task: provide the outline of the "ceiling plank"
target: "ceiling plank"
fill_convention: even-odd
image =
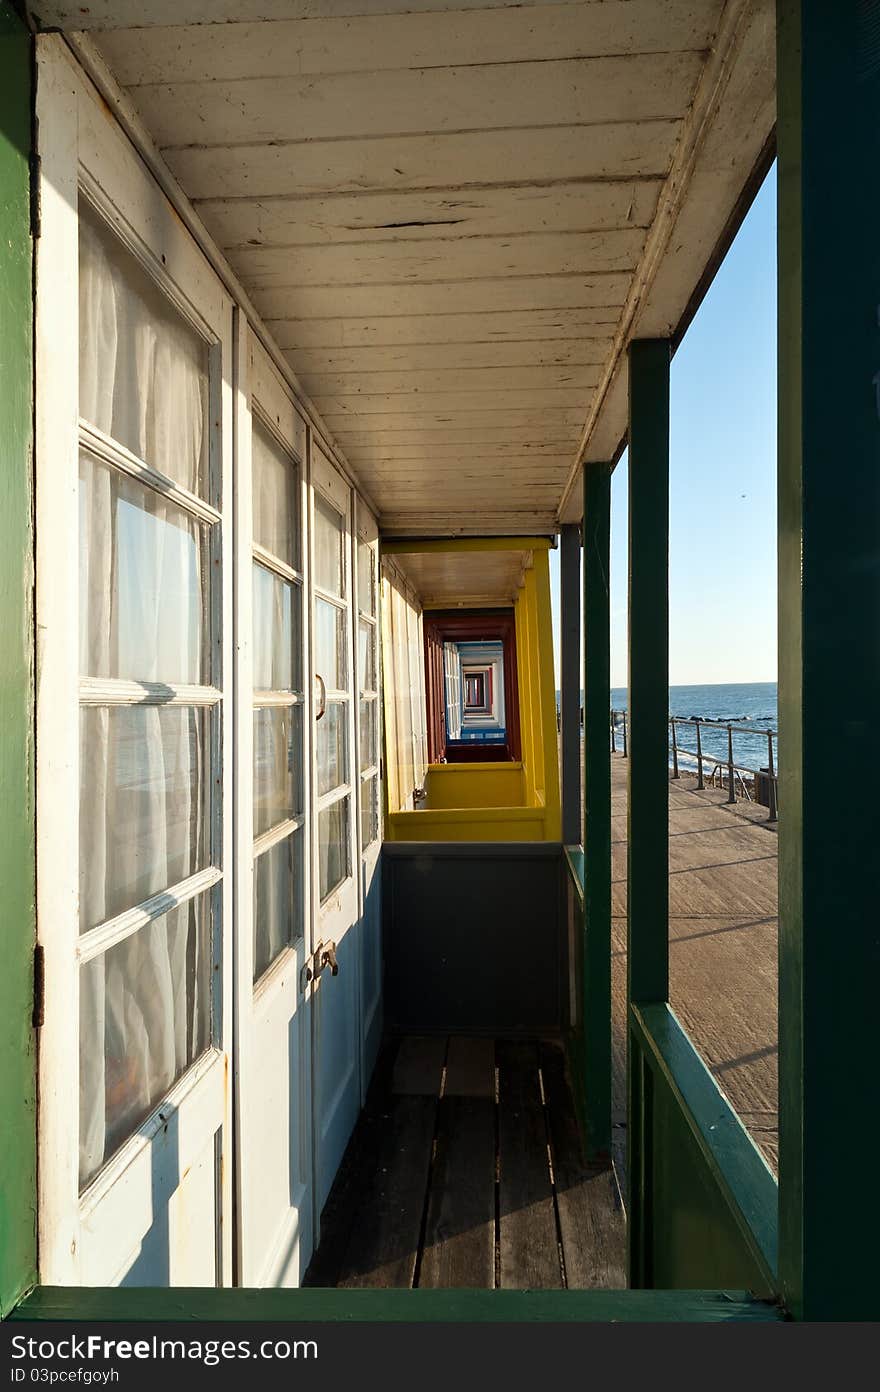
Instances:
[[[569,411],[583,407],[588,391],[568,388],[529,388],[513,390],[500,388],[484,391],[422,392],[417,397],[402,395],[361,395],[355,398],[317,395],[313,397],[323,417],[333,430],[341,420],[374,415],[393,415],[400,419],[421,418],[430,413],[446,413],[447,417],[457,415],[459,411],[477,412],[482,411],[504,412],[510,409],[529,409]]]
[[[451,368],[480,368],[566,366],[583,366],[603,362],[611,345],[611,336],[580,339],[573,338],[544,341],[460,343],[456,342],[346,348],[315,348],[288,350],[285,355],[296,372],[316,377],[330,373],[351,374],[397,371],[414,374]]]
[[[379,350],[396,346],[428,348],[435,346],[473,344],[477,346],[508,343],[526,348],[531,340],[552,342],[561,349],[566,342],[583,343],[586,352],[593,352],[586,342],[591,339],[608,340],[617,324],[617,309],[599,307],[568,310],[499,311],[479,313],[434,314],[427,325],[421,316],[383,316],[372,319],[275,319],[268,324],[279,346],[284,350],[331,349],[357,351],[363,348]]]
[[[214,81],[175,84],[146,84],[131,90],[131,97],[161,147],[301,139],[305,131],[312,140],[440,131],[497,129],[678,118],[687,112],[702,66],[702,56],[694,51],[530,63],[394,70],[390,72],[271,77],[230,82]]]
[[[431,395],[445,393],[487,394],[518,389],[530,392],[543,388],[569,391],[579,395],[598,382],[601,375],[600,365],[542,365],[416,370],[372,371],[364,373],[303,373],[303,380],[309,393],[318,401],[345,396],[353,410],[362,398],[413,395],[422,400]]]
[[[723,0],[607,0],[600,4],[546,4],[536,11],[530,4],[512,8],[440,9],[434,12],[380,13],[349,17],[309,18],[223,24],[184,25],[111,31],[97,37],[98,46],[123,85],[187,82],[201,79],[234,80],[289,72],[315,74],[542,60],[657,51],[705,49],[710,45]]]
[[[589,272],[597,278],[606,273],[633,271],[645,242],[645,229],[633,228],[593,233],[546,233],[509,237],[466,238],[456,242],[399,240],[388,243],[310,246],[292,249],[276,247],[242,247],[229,251],[230,260],[250,287],[261,290],[294,287],[393,285],[408,282],[449,282],[528,276],[574,275]]]
[[[377,318],[381,316],[422,316],[461,312],[481,313],[507,310],[603,308],[617,310],[624,301],[631,277],[624,272],[605,275],[544,275],[499,277],[486,280],[344,286],[306,285],[276,289],[248,285],[255,306],[267,319],[290,318]]]
[[[537,187],[519,184],[484,189],[374,193],[317,198],[237,199],[202,200],[197,206],[213,236],[225,248],[252,246],[283,247],[424,239],[458,240],[465,237],[547,232],[583,232],[649,226],[662,184],[659,179],[644,180],[588,181]]]
[[[193,199],[315,195],[415,189],[484,187],[509,183],[513,169],[519,183],[548,183],[589,178],[664,177],[670,165],[683,122],[679,118],[644,122],[625,120],[586,128],[569,124],[554,128],[550,141],[545,130],[528,129],[406,134],[328,141],[305,139],[302,129],[293,141],[273,144],[245,143],[198,145],[163,152],[170,166]]]
[[[429,13],[449,9],[449,0],[149,0],[148,7],[140,0],[91,0],[87,7],[70,0],[31,0],[28,9],[47,26],[69,27],[80,31],[115,30],[159,26],[226,24],[232,22],[258,22],[308,18],[362,16],[375,14],[402,15],[412,12]],[[516,5],[517,0],[454,0],[456,10],[504,9]],[[529,7],[539,12],[559,0],[528,0]],[[604,4],[608,0],[585,0],[585,4]]]

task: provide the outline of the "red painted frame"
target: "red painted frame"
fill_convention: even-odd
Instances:
[[[428,611],[424,613],[424,627],[426,686],[426,706],[429,762],[489,762],[518,761],[521,757],[521,743],[517,667],[515,615],[512,609],[470,611]],[[485,641],[500,640],[503,645],[506,732],[506,744],[490,745],[450,742],[446,739],[443,645],[447,641]]]

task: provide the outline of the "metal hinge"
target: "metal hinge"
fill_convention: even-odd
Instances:
[[[38,943],[34,949],[34,989],[32,1023],[34,1029],[42,1028],[44,1022],[45,973],[44,956],[44,947]]]

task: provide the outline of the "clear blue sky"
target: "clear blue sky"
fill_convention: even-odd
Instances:
[[[774,166],[759,192],[729,252],[673,360],[671,372],[670,643],[670,681],[672,685],[776,680],[776,171]],[[625,453],[612,479],[611,603],[612,613],[611,685],[626,685],[627,471]],[[558,649],[558,553],[551,553],[555,635]]]

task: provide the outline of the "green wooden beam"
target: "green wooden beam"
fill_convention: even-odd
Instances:
[[[628,607],[629,681],[628,704],[629,750],[628,793],[628,997],[639,1005],[668,999],[668,637],[669,385],[670,347],[667,340],[636,340],[629,347],[629,584]]]
[[[0,901],[0,1105],[3,1137],[0,1147],[0,1315],[5,1315],[36,1275],[36,1230],[35,1048],[32,1024],[35,899],[33,689],[32,372],[32,246],[30,232],[31,42],[26,29],[5,0],[0,0],[0,632],[3,636],[0,687]]]
[[[777,1308],[738,1290],[632,1292],[605,1290],[549,1291],[396,1289],[392,1290],[274,1289],[123,1289],[38,1287],[16,1310],[12,1319],[51,1321],[233,1321],[430,1322],[696,1322],[775,1321],[781,1317]]]
[[[593,1160],[608,1157],[611,1151],[611,782],[609,737],[610,683],[610,464],[589,465],[584,472],[583,572],[584,658],[584,961],[583,1018],[585,1095],[588,1153]]]
[[[876,1005],[880,955],[880,857],[877,853],[877,789],[880,784],[880,748],[875,727],[880,700],[880,210],[880,48],[874,7],[847,0],[832,5],[778,0],[779,360],[778,496],[780,801],[779,842],[779,949],[780,1273],[784,1298],[796,1318],[874,1320],[880,1317],[877,1253],[880,1249],[880,1212],[871,1171],[880,1142],[876,1064]]]
[[[628,725],[629,729],[627,923],[627,995],[629,1006],[662,1003],[668,999],[668,631],[669,397],[670,346],[668,340],[635,340],[629,347],[629,545],[628,643],[629,647]],[[627,1174],[628,1204],[629,1280],[633,1287],[651,1286],[651,1084],[641,1052],[628,1024]]]

